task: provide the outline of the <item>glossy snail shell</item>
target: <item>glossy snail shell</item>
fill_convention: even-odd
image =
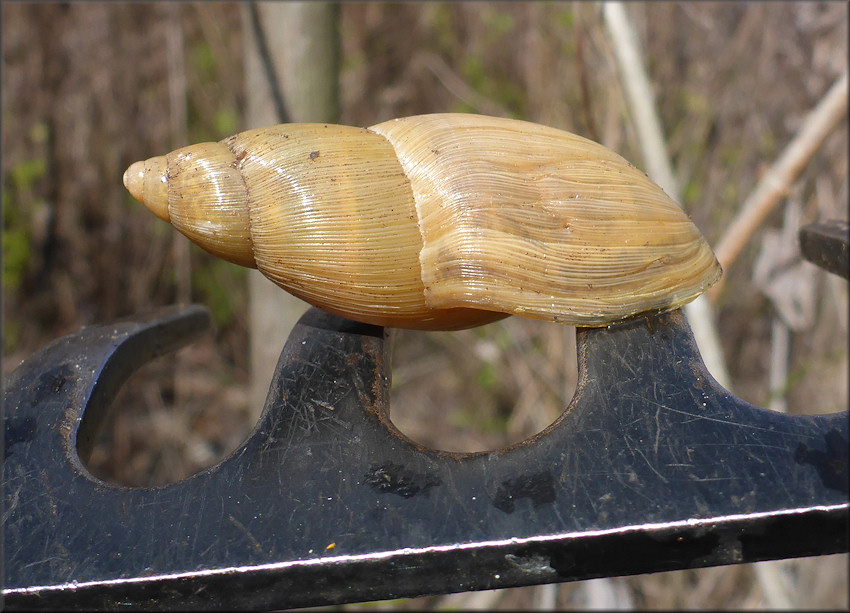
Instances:
[[[367,128],[319,124],[286,124],[243,132],[219,142],[193,145],[131,165],[123,181],[133,196],[207,251],[243,266],[254,267],[287,291],[322,309],[355,320],[385,326],[421,329],[457,329],[487,323],[511,314],[584,326],[602,326],[643,312],[675,309],[702,293],[720,277],[720,268],[712,251],[688,216],[640,171],[609,149],[573,134],[529,122],[465,114],[435,114],[396,119]]]

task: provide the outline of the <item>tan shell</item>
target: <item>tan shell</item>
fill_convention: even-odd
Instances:
[[[715,283],[722,273],[711,249],[685,213],[640,171],[607,148],[575,135],[529,122],[464,114],[433,114],[393,120],[366,129],[324,124],[286,124],[244,132],[217,143],[198,144],[130,166],[123,181],[133,196],[206,250],[235,263],[256,267],[284,289],[320,308],[351,319],[386,326],[422,329],[455,329],[487,323],[511,314],[584,326],[602,326],[643,312],[669,310],[687,303]]]

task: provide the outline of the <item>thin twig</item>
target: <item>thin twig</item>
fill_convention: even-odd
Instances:
[[[168,4],[167,8],[170,19],[165,32],[166,40],[171,133],[171,145],[175,148],[185,145],[188,133],[187,90],[185,59],[185,48],[182,16],[182,7]],[[179,233],[175,232],[172,239],[172,247],[176,277],[176,298],[178,303],[187,304],[191,301],[191,262],[190,241]],[[176,407],[185,407],[186,399],[183,382],[185,367],[182,351],[177,353],[173,371]],[[166,474],[175,474],[168,470]]]
[[[433,53],[423,52],[416,55],[413,61],[414,66],[420,66],[429,70],[451,94],[467,104],[478,112],[487,115],[499,117],[511,117],[509,110],[476,91],[461,78],[452,69],[440,56]]]
[[[629,15],[622,2],[606,2],[603,6],[605,24],[611,38],[633,120],[647,173],[668,195],[678,200],[678,187],[669,159],[663,133],[658,115],[650,82],[642,58],[638,39]]]
[[[271,91],[271,95],[276,111],[279,123],[289,123],[289,118],[272,57],[262,24],[260,16],[260,12],[256,2],[250,2],[248,6],[251,18],[251,24],[257,46],[258,53]]]
[[[168,78],[172,148],[185,146],[187,135],[187,96],[186,73],[184,59],[184,41],[180,8],[176,5],[170,5],[169,12],[171,19],[165,32],[168,64]],[[191,297],[191,283],[190,242],[182,235],[175,233],[173,238],[172,245],[175,263],[177,285],[176,290],[176,298],[179,303],[187,304]]]
[[[828,135],[841,119],[846,118],[848,101],[848,74],[846,70],[808,116],[797,134],[778,159],[764,175],[742,206],[740,211],[715,249],[716,255],[724,271],[728,271],[744,247],[763,221],[787,192],[791,185]],[[712,301],[719,295],[722,285],[722,281],[709,291],[709,296]]]
[[[790,351],[791,332],[787,324],[778,316],[774,316],[771,323],[771,345],[769,375],[769,395],[767,407],[778,412],[787,413],[787,404],[786,391],[788,383],[788,366]]]

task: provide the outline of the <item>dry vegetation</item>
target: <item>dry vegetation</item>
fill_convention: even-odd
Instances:
[[[239,7],[229,4],[3,4],[3,372],[7,372],[49,340],[91,325],[177,301],[174,232],[131,201],[120,183],[127,164],[190,142],[222,138],[242,128],[242,39]],[[397,116],[439,111],[469,111],[518,117],[571,130],[604,143],[641,167],[641,156],[599,10],[590,3],[348,4],[342,6],[342,124],[369,125]],[[685,208],[712,244],[716,244],[769,163],[780,154],[807,114],[847,66],[847,3],[800,3],[660,3],[628,5],[638,28]],[[105,479],[137,485],[171,482],[211,464],[235,448],[251,428],[247,396],[247,310],[244,272],[191,248],[191,299],[211,307],[218,328],[214,336],[142,370],[125,386],[89,464]],[[524,438],[550,424],[569,399],[576,378],[573,330],[512,318],[481,329],[448,334],[399,333],[395,338],[393,416],[402,431],[426,445],[453,450],[493,449]],[[771,325],[778,311],[752,280],[766,230],[782,228],[785,203],[800,208],[802,222],[847,217],[847,119],[823,143],[784,201],[730,269],[717,305],[718,326],[736,394],[756,404],[767,406]],[[546,587],[417,599],[390,604],[407,609],[582,607],[603,604],[641,608],[761,608],[773,603],[751,564]],[[831,412],[847,409],[847,283],[809,270],[811,315],[793,332],[789,376],[783,395],[792,412]],[[848,607],[846,555],[782,562],[794,605],[806,608]],[[175,126],[175,105],[185,105],[187,125]]]

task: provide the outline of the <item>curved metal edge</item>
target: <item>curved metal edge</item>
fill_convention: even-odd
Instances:
[[[200,305],[170,307],[137,317],[132,320],[136,327],[115,344],[112,350],[105,358],[90,395],[85,402],[82,417],[76,435],[76,451],[83,461],[87,460],[107,409],[122,386],[133,373],[153,360],[173,352],[191,343],[213,327],[209,310]]]
[[[77,468],[81,468],[80,457],[86,458],[105,411],[121,386],[133,372],[153,359],[169,353],[189,343],[211,327],[210,311],[199,305],[168,307],[109,324],[91,326],[50,343],[20,364],[8,377],[4,391],[4,453],[6,458],[15,453],[18,444],[31,442],[39,438],[66,449],[67,456]],[[36,424],[52,424],[52,428],[36,428]]]

